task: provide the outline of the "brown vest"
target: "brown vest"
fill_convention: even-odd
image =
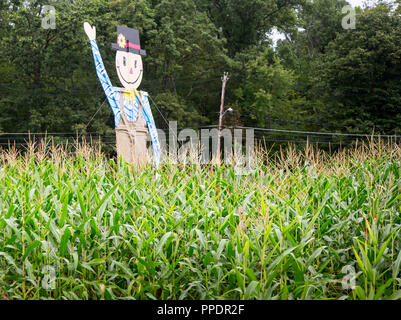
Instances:
[[[120,105],[122,116],[116,129],[116,137],[117,155],[127,162],[134,165],[141,165],[145,164],[150,160],[147,152],[147,134],[148,130],[142,114],[142,102],[140,102],[137,120],[136,122],[128,121],[124,111],[124,93],[120,91]]]

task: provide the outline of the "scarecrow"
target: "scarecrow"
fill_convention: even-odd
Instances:
[[[116,51],[116,68],[118,77],[124,88],[113,87],[107,74],[96,41],[96,29],[85,22],[84,29],[90,41],[94,59],[97,74],[112,110],[114,115],[116,131],[116,137],[117,153],[119,157],[131,164],[142,164],[148,162],[148,158],[146,144],[148,130],[151,138],[154,154],[155,165],[158,166],[160,161],[160,146],[155,124],[149,104],[147,92],[137,90],[142,80],[143,72],[142,56],[146,56],[146,51],[141,49],[138,30],[120,26],[117,27],[117,43],[112,44],[112,49]]]

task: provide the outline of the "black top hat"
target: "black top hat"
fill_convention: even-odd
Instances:
[[[112,49],[115,50],[130,52],[141,55],[142,56],[146,56],[146,51],[141,49],[140,45],[139,34],[138,30],[118,25],[117,28],[117,43],[112,43]]]

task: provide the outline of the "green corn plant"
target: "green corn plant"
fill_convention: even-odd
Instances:
[[[257,159],[257,171],[241,176],[230,166],[201,166],[193,160],[185,165],[166,161],[157,169],[150,165],[140,170],[125,163],[113,161],[87,147],[72,153],[54,148],[45,152],[33,147],[19,154],[0,150],[0,297],[11,299],[320,299],[401,299],[401,289],[400,188],[401,158],[400,149],[394,146],[381,146],[380,151],[373,145],[329,156],[313,149],[297,152],[294,148],[273,157]],[[355,286],[344,287],[345,266],[355,269]]]

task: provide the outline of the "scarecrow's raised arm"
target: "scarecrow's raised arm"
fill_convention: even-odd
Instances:
[[[100,82],[106,95],[115,117],[115,119],[118,119],[120,114],[120,110],[118,106],[118,101],[116,93],[112,86],[112,85],[107,73],[99,51],[96,40],[96,30],[95,26],[91,27],[89,23],[85,22],[84,25],[84,29],[90,41],[91,46],[97,74]]]

